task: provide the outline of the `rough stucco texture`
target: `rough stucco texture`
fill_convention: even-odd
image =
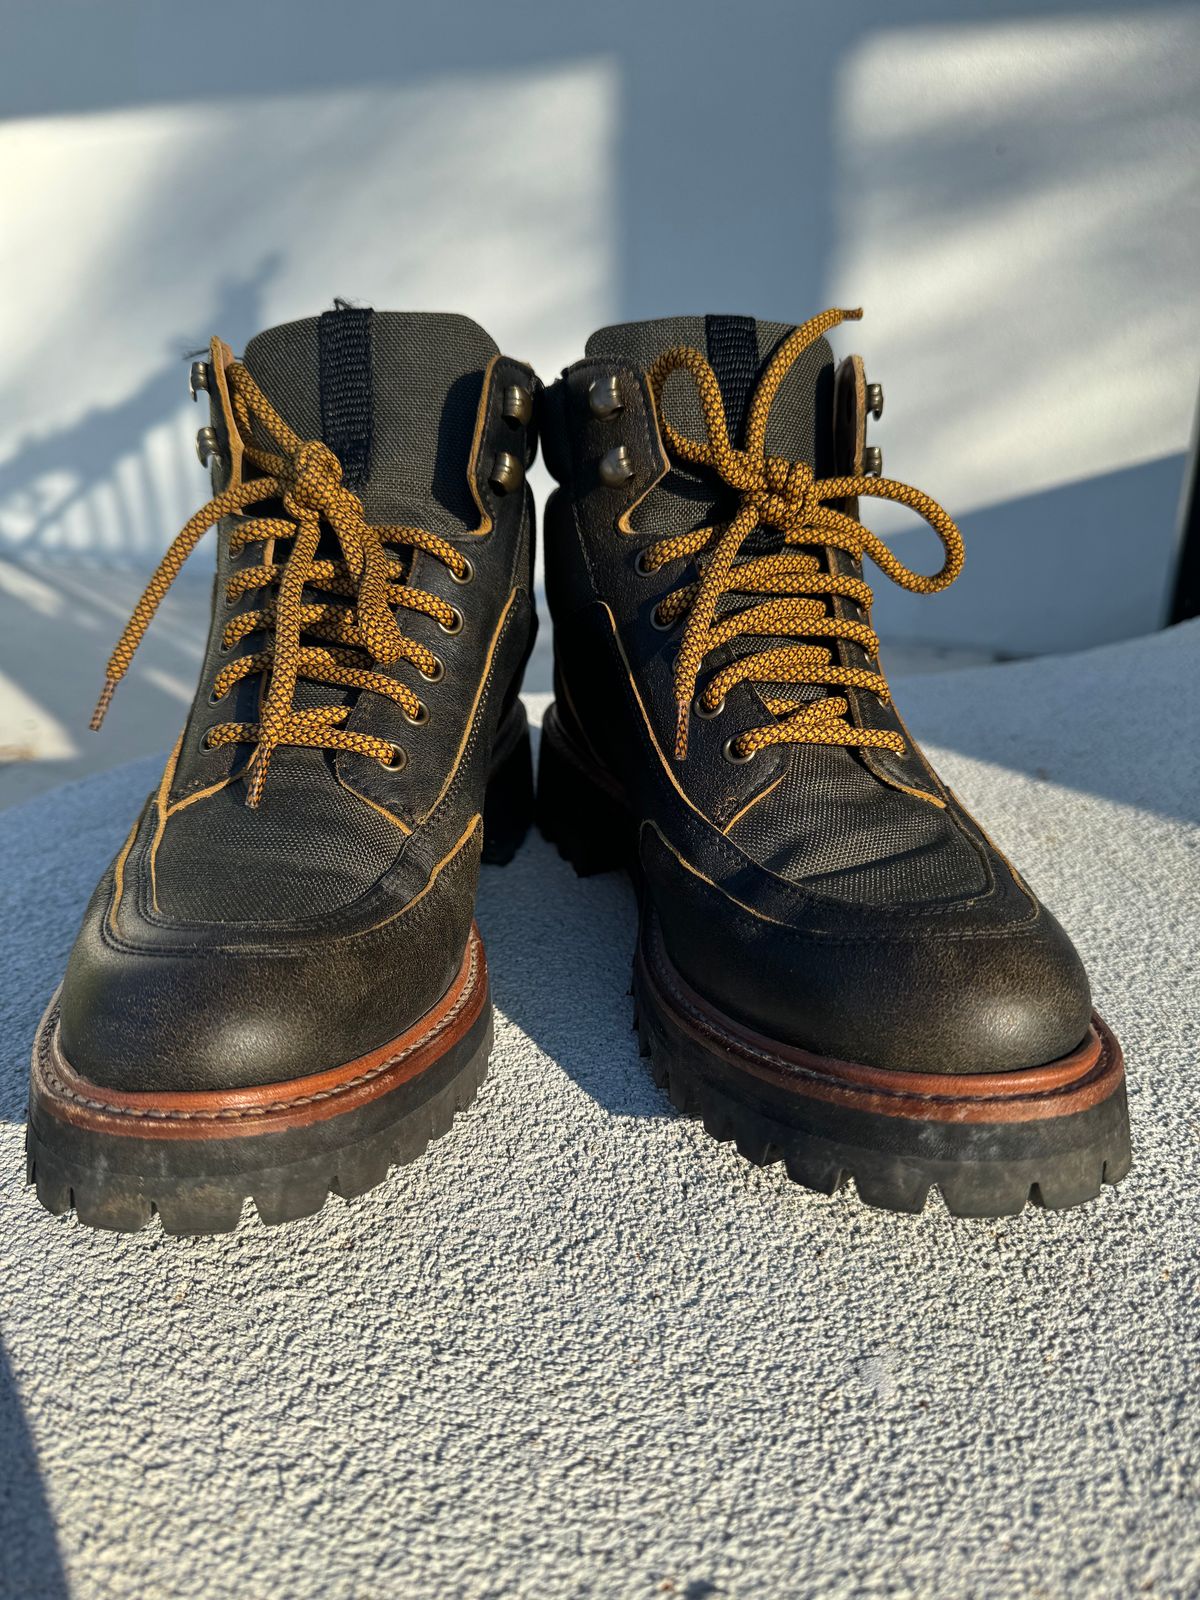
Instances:
[[[364,1199],[278,1231],[247,1221],[236,1235],[197,1241],[99,1235],[41,1213],[22,1183],[22,1129],[27,1043],[64,960],[85,898],[157,772],[156,762],[124,767],[0,816],[6,899],[0,1104],[0,1594],[12,1596],[608,1597],[1191,1596],[1200,1591],[1197,1248],[1200,1235],[1198,676],[1200,625],[1084,656],[930,676],[906,684],[901,703],[943,770],[1075,935],[1128,1057],[1137,1166],[1125,1185],[1082,1210],[991,1222],[951,1220],[937,1200],[916,1220],[868,1211],[849,1193],[822,1200],[752,1167],[671,1112],[646,1075],[630,1031],[631,892],[616,876],[582,882],[537,838],[509,869],[485,871],[480,908],[500,1017],[492,1075],[478,1103],[425,1159]]]

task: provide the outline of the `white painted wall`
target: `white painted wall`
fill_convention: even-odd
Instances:
[[[146,566],[203,494],[181,355],[216,331],[238,346],[259,326],[321,309],[335,293],[378,306],[462,308],[549,376],[578,355],[591,327],[616,317],[717,309],[799,320],[830,302],[866,304],[867,321],[844,336],[887,387],[887,414],[875,434],[889,471],[939,496],[965,524],[969,565],[956,590],[932,600],[881,592],[878,619],[885,635],[1017,652],[1061,649],[1146,631],[1161,622],[1173,557],[1176,505],[1197,390],[1200,125],[1200,9],[890,0],[836,8],[808,0],[610,0],[588,7],[554,0],[288,3],[6,0],[0,66],[0,267],[0,548],[38,566],[49,560]],[[906,559],[930,567],[937,555],[920,533],[895,533]]]

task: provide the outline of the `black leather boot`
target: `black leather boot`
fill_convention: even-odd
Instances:
[[[1068,937],[933,772],[899,718],[879,664],[863,557],[908,589],[935,591],[957,576],[963,551],[957,527],[936,501],[878,474],[878,454],[865,446],[866,415],[883,403],[856,356],[835,367],[824,333],[850,313],[829,312],[798,329],[736,317],[683,317],[603,329],[545,397],[545,453],[561,486],[546,511],[547,593],[555,628],[555,703],[544,725],[539,778],[540,825],[581,872],[631,865],[642,903],[633,988],[643,1049],[674,1103],[760,1164],[781,1159],[797,1182],[830,1193],[851,1176],[863,1200],[895,1210],[919,1211],[934,1184],[957,1215],[1019,1212],[1030,1197],[1056,1208],[1089,1199],[1128,1170],[1129,1144],[1122,1059],[1115,1039],[1091,1008],[1087,979]],[[898,501],[917,509],[943,541],[944,567],[931,579],[910,571],[857,520],[860,496]]]
[[[383,1181],[391,1163],[413,1159],[473,1097],[485,1073],[493,1031],[485,959],[472,914],[481,860],[508,861],[533,817],[529,736],[517,691],[536,628],[532,599],[533,515],[524,472],[532,455],[534,376],[466,318],[342,309],[260,333],[237,363],[218,339],[191,376],[210,395],[211,421],[197,441],[213,464],[215,498],[187,524],[161,565],[114,654],[97,722],[166,588],[207,526],[219,528],[212,625],[195,701],[161,780],[96,892],[35,1044],[27,1148],[42,1205],[100,1227],[138,1229],[156,1209],[169,1233],[230,1230],[248,1196],[268,1223],[318,1211],[330,1189],[349,1198]]]

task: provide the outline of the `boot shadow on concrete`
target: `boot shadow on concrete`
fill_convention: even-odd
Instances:
[[[498,1010],[519,1028],[589,1096],[608,1111],[619,1116],[660,1117],[674,1115],[664,1094],[655,1086],[638,1051],[629,987],[636,930],[636,902],[627,877],[618,871],[583,879],[534,828],[510,864],[483,869],[476,913],[486,946],[494,1001]]]

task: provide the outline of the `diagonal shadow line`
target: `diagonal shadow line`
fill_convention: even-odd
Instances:
[[[54,1517],[47,1499],[38,1464],[37,1452],[26,1419],[10,1362],[0,1342],[0,1600],[69,1600],[69,1588],[60,1553]]]
[[[85,555],[94,561],[157,558],[160,549],[142,550],[132,533],[146,519],[164,545],[174,530],[166,508],[162,476],[147,459],[147,444],[152,432],[177,412],[184,386],[178,353],[169,358],[131,394],[102,407],[95,407],[62,428],[23,440],[0,464],[0,548],[22,556],[43,555],[50,561],[74,562],[79,556],[62,535],[73,513],[81,513],[90,521]],[[283,262],[276,252],[265,257],[251,271],[219,284],[211,325],[226,337],[246,337],[260,326],[265,292]],[[144,520],[116,470],[123,460],[134,459],[148,514]],[[106,539],[98,517],[97,498],[110,493],[117,503],[111,538]],[[20,538],[4,535],[5,511],[32,524]],[[70,486],[56,494],[52,485],[65,476]],[[16,410],[19,397],[13,394],[7,401]]]

